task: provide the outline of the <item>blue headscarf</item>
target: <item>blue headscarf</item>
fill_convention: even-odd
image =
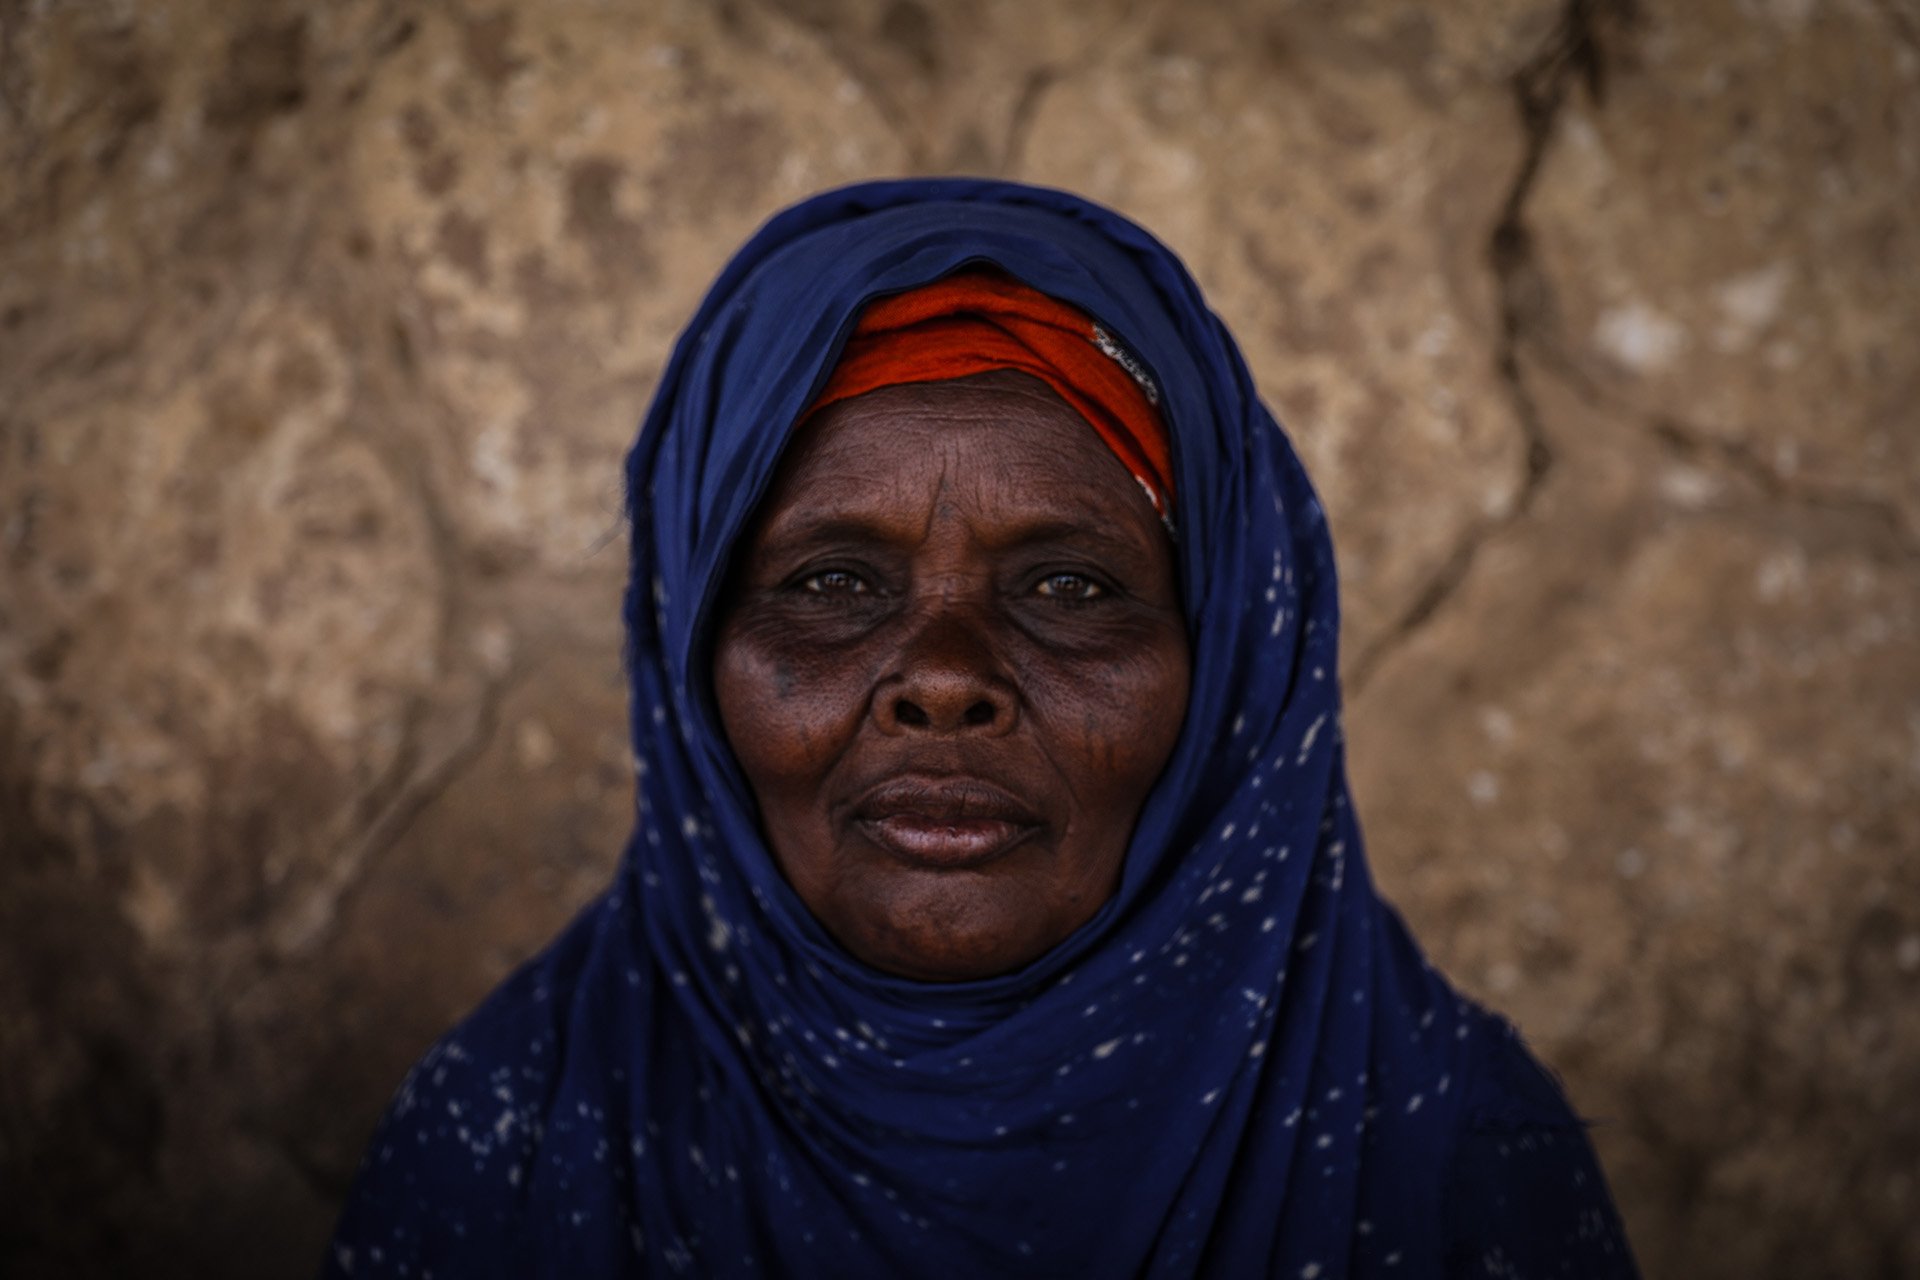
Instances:
[[[327,1262],[331,1275],[1061,1276],[1625,1275],[1633,1268],[1583,1129],[1507,1025],[1463,1000],[1428,966],[1371,883],[1343,774],[1334,565],[1325,519],[1292,448],[1257,396],[1237,348],[1175,256],[1131,222],[1065,193],[996,182],[938,179],[868,184],[820,195],[773,218],[727,266],[679,341],[627,465],[633,542],[627,605],[640,811],[613,886],[414,1068],[374,1140]],[[1116,895],[1088,924],[1026,969],[982,981],[937,986],[873,971],[838,948],[779,875],[717,717],[709,679],[716,592],[796,421],[824,381],[864,304],[982,262],[1082,310],[1124,341],[1158,385],[1175,452],[1181,578],[1193,652],[1192,696],[1180,741],[1141,814]]]

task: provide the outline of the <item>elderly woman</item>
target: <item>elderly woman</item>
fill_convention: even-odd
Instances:
[[[1343,775],[1333,557],[1321,508],[1232,343],[1177,260],[1137,226],[1071,195],[998,183],[953,180],[866,185],[817,197],[773,219],[726,268],[679,343],[628,464],[633,553],[628,601],[638,824],[613,887],[419,1063],[375,1137],[328,1259],[334,1275],[1285,1276],[1630,1276],[1633,1264],[1579,1120],[1506,1024],[1453,993],[1372,888]]]

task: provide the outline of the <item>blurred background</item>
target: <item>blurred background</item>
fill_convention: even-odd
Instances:
[[[815,189],[873,175],[950,172],[1005,174],[1075,189],[1142,219],[1185,257],[1240,340],[1327,500],[1342,561],[1351,768],[1379,882],[1458,983],[1515,1017],[1587,1114],[1648,1272],[1693,1277],[1920,1275],[1920,13],[1909,0],[1271,0],[733,0],[603,3],[12,0],[0,7],[0,1164],[0,1271],[12,1276],[309,1274],[374,1121],[410,1061],[607,880],[630,822],[618,607],[624,567],[618,463],[676,331],[727,254],[771,211]]]

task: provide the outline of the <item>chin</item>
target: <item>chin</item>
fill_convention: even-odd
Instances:
[[[928,982],[951,983],[989,978],[1021,967],[1046,949],[1011,945],[1004,937],[935,937],[907,936],[888,930],[874,937],[839,939],[849,952],[869,966],[892,975]]]
[[[990,978],[1019,969],[1039,958],[1073,931],[1082,921],[1037,921],[1025,913],[997,911],[980,901],[956,901],[944,894],[932,902],[893,902],[878,910],[870,903],[841,921],[828,920],[829,929],[844,948],[868,966],[894,975],[926,982],[951,983]]]
[[[1036,956],[940,951],[895,951],[869,957],[854,953],[872,967],[896,976],[929,983],[958,983],[991,978],[1023,966]]]

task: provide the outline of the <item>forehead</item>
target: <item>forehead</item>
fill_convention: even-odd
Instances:
[[[1018,373],[994,373],[956,381],[884,388],[829,407],[805,424],[790,444],[760,517],[769,533],[797,519],[866,510],[893,501],[922,501],[936,493],[945,501],[981,507],[982,514],[1037,515],[1117,526],[1158,528],[1157,518],[1137,482],[1080,415],[1041,381]]]

